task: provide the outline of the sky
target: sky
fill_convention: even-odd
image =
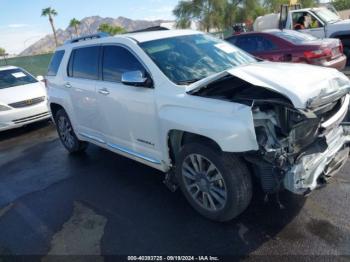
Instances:
[[[56,29],[66,29],[71,19],[75,18],[79,20],[85,18],[83,17],[98,15],[102,17],[111,17],[115,18],[122,16],[133,19],[144,19],[148,20],[165,19],[174,19],[172,12],[179,0],[97,0],[4,0],[0,0],[0,47],[5,48],[9,54],[17,54],[47,34],[52,33],[47,17],[41,17],[41,9],[48,7],[52,7],[58,12],[58,16],[54,17]]]

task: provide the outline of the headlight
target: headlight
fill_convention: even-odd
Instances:
[[[0,113],[2,111],[6,111],[11,110],[11,108],[4,105],[0,105]]]
[[[293,144],[301,148],[305,147],[312,143],[318,135],[318,131],[320,124],[319,120],[317,118],[313,118],[311,119],[307,119],[298,124],[291,130],[290,137],[293,141]]]
[[[294,109],[287,108],[283,108],[280,121],[282,127],[285,127],[281,130],[285,133],[284,134],[289,136],[290,141],[294,147],[301,148],[305,147],[314,141],[316,136],[318,135],[318,130],[320,126],[320,121],[318,117],[312,112],[304,112]]]

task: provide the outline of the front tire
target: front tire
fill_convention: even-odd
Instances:
[[[233,219],[245,210],[251,201],[252,195],[252,183],[250,173],[242,160],[232,154],[219,151],[209,146],[196,143],[192,143],[184,146],[178,156],[176,166],[176,174],[179,185],[186,198],[195,210],[204,216],[215,221],[227,221]]]
[[[69,152],[70,153],[75,153],[84,152],[88,146],[88,142],[80,141],[77,137],[73,129],[72,125],[68,116],[65,110],[61,109],[56,113],[55,118],[55,120],[57,131],[59,135],[61,141],[64,146]]]

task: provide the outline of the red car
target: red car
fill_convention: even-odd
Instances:
[[[285,62],[306,63],[316,65],[335,68],[339,70],[345,69],[346,61],[346,57],[343,52],[343,47],[341,41],[337,39],[319,39],[309,35],[291,30],[268,30],[270,31],[244,33],[232,36],[225,40],[229,42],[251,54],[262,59],[272,61]]]

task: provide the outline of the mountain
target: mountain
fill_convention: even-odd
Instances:
[[[158,26],[164,22],[168,22],[170,21],[158,20],[153,21],[141,20],[134,20],[123,17],[113,18],[104,18],[97,16],[90,16],[92,17],[87,17],[81,20],[81,24],[79,25],[78,30],[79,35],[85,35],[97,33],[100,24],[107,23],[116,26],[120,26],[129,31],[133,31],[142,29],[154,26]],[[20,53],[20,56],[26,56],[46,53],[54,51],[55,47],[54,36],[50,34],[44,37],[30,46]],[[60,29],[56,31],[56,32],[59,45],[63,44],[66,40],[75,37],[75,30],[69,27],[65,30]]]

